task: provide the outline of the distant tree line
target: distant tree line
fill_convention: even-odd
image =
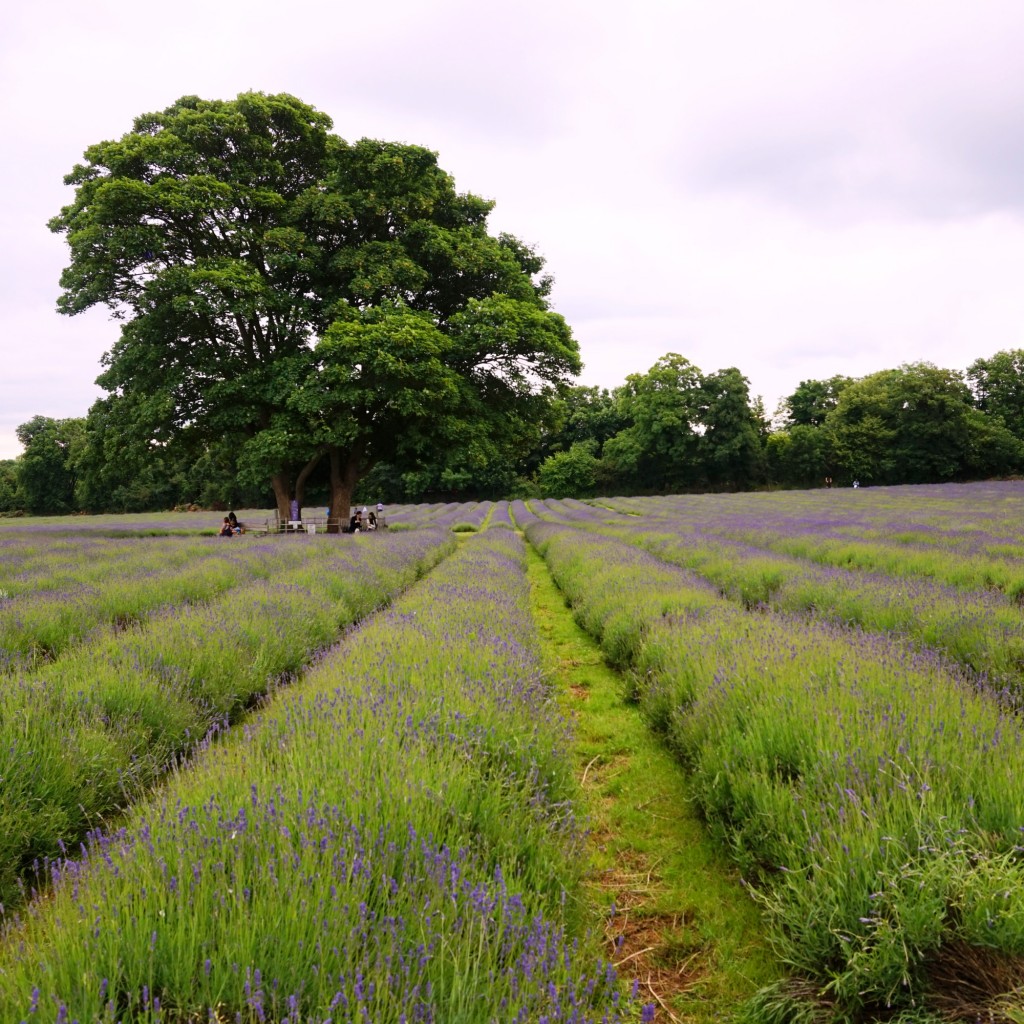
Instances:
[[[751,400],[747,379],[735,367],[705,375],[679,355],[665,355],[647,374],[629,376],[625,385],[611,392],[577,387],[559,406],[560,429],[546,438],[549,447],[531,480],[542,495],[589,495],[822,486],[827,478],[837,486],[958,481],[1024,472],[1024,350],[1013,350],[975,361],[964,374],[925,363],[908,364],[857,379],[841,376],[801,382],[769,419],[759,398]]]
[[[736,367],[705,374],[680,354],[666,354],[645,374],[632,374],[616,389],[565,386],[534,409],[533,419],[511,418],[506,430],[479,430],[470,423],[438,444],[425,429],[400,461],[380,462],[355,487],[356,501],[464,500],[524,496],[575,496],[821,486],[828,477],[838,486],[958,481],[1024,473],[1024,350],[1011,350],[975,361],[964,374],[925,363],[912,363],[857,379],[843,376],[802,381],[769,419],[759,398],[751,398],[748,380]],[[15,460],[0,461],[0,513],[134,512],[195,504],[205,508],[273,506],[273,488],[253,482],[240,465],[240,450],[230,444],[157,445],[110,413],[111,399],[102,399],[82,418],[57,420],[38,415],[17,429],[25,452]],[[329,502],[331,490],[329,463],[310,474],[305,491],[308,503]]]
[[[836,376],[823,381],[806,380],[782,403],[778,428],[769,434],[764,448],[764,470],[767,481],[788,486],[811,486],[830,475],[837,484],[909,484],[965,480],[1020,473],[1024,467],[1024,350],[1012,350],[974,361],[965,375],[922,362],[882,371],[858,379]]]
[[[105,403],[100,400],[85,418],[55,419],[38,415],[16,429],[25,452],[16,459],[0,461],[0,514],[58,515],[80,512],[130,512],[153,511],[194,504],[207,508],[267,507],[274,502],[271,489],[241,485],[237,462],[229,450],[214,447],[200,452],[151,447],[138,442],[129,445],[109,436],[103,414]]]

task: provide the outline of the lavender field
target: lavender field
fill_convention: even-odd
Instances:
[[[573,736],[542,670],[524,567],[525,543],[537,549],[571,610],[690,778],[706,828],[740,871],[787,977],[735,1011],[740,1021],[1024,1021],[1024,727],[1024,484],[1013,483],[758,494],[454,504],[394,508],[382,535],[218,539],[173,527],[180,515],[146,522],[7,521],[0,537],[0,1021],[502,1021],[667,1020],[668,1006],[643,1003],[603,957],[581,889],[587,870],[587,830],[571,756]]]
[[[874,1020],[902,1013],[915,1020],[1024,1020],[1024,897],[1020,858],[1024,828],[1024,737],[1019,714],[1024,685],[1020,591],[1024,487],[1012,483],[970,486],[538,503],[514,508],[582,622],[625,673],[653,728],[662,732],[692,777],[707,824],[741,867],[779,955],[794,975],[747,1008],[748,1020]]]

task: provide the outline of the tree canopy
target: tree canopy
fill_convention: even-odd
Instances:
[[[852,378],[841,375],[836,375],[825,380],[802,380],[795,391],[782,402],[782,411],[787,426],[801,425],[815,427],[823,426],[828,413],[835,408],[843,391],[853,382]]]
[[[1024,349],[1000,351],[988,359],[978,359],[968,367],[966,377],[973,389],[977,407],[984,413],[1002,421],[1003,425],[1018,439],[1024,440]]]
[[[866,376],[805,380],[781,403],[774,433],[739,368],[704,374],[684,356],[671,352],[612,391],[569,386],[581,363],[570,328],[548,305],[551,283],[536,252],[516,238],[487,230],[493,202],[458,190],[433,153],[422,147],[367,139],[349,142],[333,134],[330,117],[290,95],[243,94],[227,102],[184,97],[164,111],[140,116],[125,136],[91,146],[66,179],[75,197],[50,223],[71,249],[57,308],[69,315],[103,304],[120,324],[120,335],[105,356],[99,382],[108,392],[81,421],[36,419],[23,426],[26,453],[0,476],[0,511],[136,510],[186,502],[265,502],[271,489],[280,513],[309,492],[342,516],[361,480],[403,498],[650,492],[838,482],[912,483],[1021,471],[1024,461],[1024,350],[997,353],[961,373],[918,363]]]
[[[577,346],[565,321],[548,307],[549,279],[540,275],[544,261],[515,237],[487,233],[491,201],[458,191],[433,154],[422,147],[364,139],[351,144],[331,133],[331,118],[291,96],[246,93],[229,102],[184,97],[162,112],[142,115],[123,138],[94,145],[66,179],[76,198],[49,225],[66,236],[72,257],[61,278],[60,311],[71,315],[104,303],[123,324],[98,382],[110,393],[109,415],[126,423],[154,449],[232,446],[245,480],[270,480],[282,513],[325,457],[330,466],[332,507],[345,511],[355,482],[379,460],[414,459],[423,448],[471,433],[478,444],[494,443],[512,420],[535,417],[580,368]]]
[[[74,511],[77,507],[75,499],[77,464],[84,441],[84,420],[79,418],[58,420],[38,415],[17,428],[17,436],[24,448],[17,474],[17,500],[24,509],[33,514],[58,515]]]
[[[868,375],[845,387],[835,408],[828,413],[825,424],[836,464],[849,479],[885,484],[937,482],[1012,471],[1021,462],[1022,446],[998,420],[988,420],[973,406],[971,393],[960,374],[928,363],[914,363]]]

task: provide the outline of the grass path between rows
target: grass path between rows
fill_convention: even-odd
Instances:
[[[597,914],[603,909],[607,953],[626,979],[637,979],[642,995],[656,1003],[656,1020],[702,1023],[730,1018],[757,989],[780,977],[780,971],[763,937],[757,909],[724,856],[715,849],[694,810],[684,773],[643,719],[637,706],[624,700],[623,678],[605,663],[598,645],[578,626],[540,556],[528,546],[528,569],[534,614],[542,644],[543,657],[565,711],[575,724],[576,758],[591,829],[588,894]]]

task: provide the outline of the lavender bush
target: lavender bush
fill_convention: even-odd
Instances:
[[[6,559],[0,587],[0,671],[26,671],[58,656],[102,626],[119,628],[140,624],[161,608],[211,600],[236,586],[288,571],[309,556],[301,549],[184,538],[113,540],[84,536],[75,543],[34,552],[30,567],[23,562],[17,573]]]
[[[78,841],[91,825],[138,795],[177,757],[211,731],[231,722],[273,683],[298,671],[317,650],[333,643],[340,631],[399,592],[452,546],[445,533],[425,531],[386,541],[298,544],[285,539],[240,549],[251,562],[250,583],[223,595],[218,603],[189,605],[168,610],[140,626],[101,634],[35,673],[0,680],[0,905],[13,906],[24,896],[23,877],[42,858]],[[255,583],[251,577],[271,572],[274,578]]]
[[[974,589],[996,587],[1017,602],[1024,593],[1024,483],[1017,481],[972,484],[736,495],[712,495],[614,500],[609,503],[617,510],[639,514],[647,521],[686,523],[705,535],[732,539],[828,565],[886,573],[895,576],[924,576],[949,585]]]

